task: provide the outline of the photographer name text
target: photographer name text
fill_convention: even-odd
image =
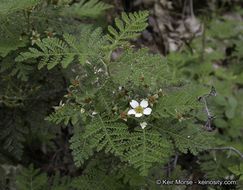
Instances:
[[[236,181],[230,180],[223,181],[217,180],[198,180],[194,181],[190,180],[156,180],[156,184],[161,185],[191,185],[195,184],[202,185],[220,185],[218,186],[225,185],[235,185],[236,183]]]

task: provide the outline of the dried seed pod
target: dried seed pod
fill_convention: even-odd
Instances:
[[[177,114],[178,120],[180,120],[184,117],[181,116],[183,115],[179,113]]]
[[[85,103],[88,104],[93,100],[91,98],[87,98],[86,100],[85,98]]]
[[[154,104],[155,102],[155,98],[153,96],[149,96],[148,99],[150,103]]]
[[[160,92],[158,92],[158,96],[159,98],[163,96],[163,94],[160,90]]]
[[[127,112],[122,112],[121,114],[121,118],[126,119],[128,115],[127,116]]]
[[[72,85],[76,87],[76,86],[80,85],[79,84],[78,80],[74,80],[72,83]]]

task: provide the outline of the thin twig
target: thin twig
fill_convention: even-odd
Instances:
[[[204,103],[205,108],[207,115],[207,120],[205,125],[205,129],[210,131],[212,130],[211,125],[212,120],[216,117],[214,116],[212,116],[209,111],[207,104],[206,98],[210,97],[211,96],[216,96],[217,94],[215,89],[212,85],[211,92],[208,94],[206,94],[202,96],[198,97],[198,101],[200,101],[202,99]]]
[[[171,177],[171,166],[169,161],[168,163],[168,169],[167,167],[168,173],[168,177]]]
[[[102,63],[104,66],[106,76],[109,76],[110,78],[110,72],[108,67],[106,63],[101,59],[100,59]]]
[[[193,9],[193,0],[190,0],[190,11],[191,17],[195,17]]]
[[[210,119],[211,115],[208,108],[207,103],[205,98],[203,96],[203,100],[205,108],[207,115],[208,119],[209,117]]]
[[[178,158],[178,154],[176,154],[175,157],[173,164],[173,168],[176,168]]]
[[[202,36],[202,41],[201,39],[202,43],[202,47],[200,59],[203,60],[204,60],[205,51],[206,39],[206,33],[205,29],[206,31],[206,26],[204,26],[205,24],[204,23],[200,26],[202,26],[202,33],[203,31],[201,38]]]
[[[184,2],[182,14],[182,18],[184,21],[184,19],[186,12],[187,0],[184,1]]]
[[[243,160],[243,154],[236,149],[237,148],[231,147],[218,147],[214,148],[210,148],[205,150],[228,150],[236,152]]]

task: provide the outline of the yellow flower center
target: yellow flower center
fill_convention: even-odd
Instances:
[[[143,113],[144,110],[145,109],[140,106],[139,106],[134,109],[136,113]]]

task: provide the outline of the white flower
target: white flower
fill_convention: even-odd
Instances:
[[[82,115],[85,111],[84,107],[83,109],[82,107],[80,111],[81,113]]]
[[[92,111],[92,115],[96,115],[98,113],[94,111],[93,113]]]
[[[33,45],[38,41],[40,41],[40,34],[38,34],[38,32],[33,30],[32,33],[32,35],[30,39],[31,39],[31,44]]]
[[[131,109],[128,111],[128,115],[130,115],[134,114],[136,118],[137,117],[141,117],[144,113],[144,115],[150,115],[152,110],[151,108],[147,108],[148,106],[148,101],[144,100],[143,99],[140,103],[140,105],[137,101],[133,100],[130,103],[130,104],[133,109]]]
[[[54,106],[52,107],[56,110],[60,110],[63,109],[65,104],[63,103],[61,102],[63,101],[60,101],[59,106]]]
[[[145,122],[141,123],[140,124],[141,128],[144,129],[147,125],[147,123]]]

